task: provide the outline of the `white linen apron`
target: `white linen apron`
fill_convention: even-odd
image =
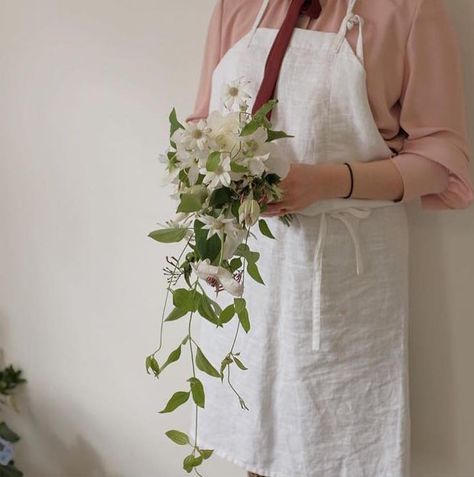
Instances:
[[[241,328],[234,348],[248,369],[243,371],[232,365],[231,381],[250,409],[243,410],[227,382],[200,373],[206,391],[206,407],[198,412],[198,444],[250,471],[269,477],[409,477],[410,418],[408,396],[408,229],[405,205],[398,202],[373,200],[337,199],[319,201],[299,212],[289,228],[276,217],[265,218],[277,240],[266,238],[254,229],[257,240],[249,236],[250,249],[260,252],[259,267],[265,286],[245,277],[245,292],[252,328],[247,335]],[[347,12],[337,33],[295,29],[283,61],[275,95],[279,102],[271,115],[274,129],[284,130],[295,137],[278,141],[283,155],[291,161],[311,163],[378,160],[394,156],[375,124],[368,100],[363,51],[363,19],[353,11],[356,0],[348,0]],[[258,27],[269,1],[264,0],[252,29],[225,54],[213,73],[210,111],[224,109],[221,99],[223,85],[242,76],[250,80],[254,100],[263,77],[265,62],[278,29]],[[237,324],[237,317],[221,329],[202,319],[199,330],[199,344],[216,369],[231,348]],[[358,24],[358,39],[355,53],[346,38],[347,30]],[[229,303],[229,297],[218,296],[217,301],[224,306]],[[189,431],[194,436],[194,422]]]

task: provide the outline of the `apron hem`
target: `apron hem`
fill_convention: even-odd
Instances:
[[[199,437],[198,442],[199,446],[208,449],[213,449],[213,453],[226,460],[244,469],[245,471],[255,473],[262,476],[267,477],[288,477],[288,475],[292,475],[294,477],[304,477],[303,474],[298,474],[293,471],[287,472],[281,472],[269,470],[258,466],[253,463],[247,461],[241,460],[235,457],[227,451],[224,447],[220,447],[214,446],[204,439],[200,438]]]

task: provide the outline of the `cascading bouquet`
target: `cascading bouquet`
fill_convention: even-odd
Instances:
[[[204,408],[205,394],[203,385],[196,374],[196,368],[222,381],[227,367],[229,385],[236,394],[243,409],[248,409],[243,399],[231,384],[229,367],[233,364],[243,370],[247,369],[232,348],[222,359],[219,370],[208,360],[192,334],[191,321],[196,314],[219,327],[227,326],[235,315],[238,319],[236,337],[241,326],[247,333],[251,327],[245,299],[243,295],[245,272],[258,283],[264,284],[257,265],[260,253],[250,250],[247,240],[253,226],[257,224],[262,235],[275,239],[262,215],[267,202],[282,199],[282,191],[277,184],[288,174],[289,163],[281,155],[273,142],[278,139],[292,137],[283,131],[274,131],[267,116],[278,100],[270,100],[252,115],[249,111],[247,86],[250,82],[241,77],[226,86],[222,99],[226,112],[212,111],[206,119],[182,125],[178,120],[174,108],[170,115],[170,147],[160,158],[167,170],[166,183],[173,185],[176,190],[170,195],[179,201],[175,217],[148,235],[154,240],[164,243],[185,242],[179,257],[167,257],[168,266],[163,269],[168,283],[161,322],[159,347],[146,358],[146,371],[158,378],[166,367],[180,359],[182,347],[188,343],[193,374],[188,380],[188,390],[175,392],[160,413],[172,412],[191,398],[195,405],[196,421],[194,441],[185,433],[177,430],[170,430],[165,433],[175,444],[192,446],[192,452],[184,458],[183,467],[189,474],[193,470],[200,475],[196,467],[212,455],[213,449],[201,449],[197,442],[197,415],[199,407]],[[177,320],[189,315],[187,335],[161,365],[156,357],[162,347],[164,322]],[[223,310],[207,293],[202,282],[217,293],[224,291],[234,298]],[[290,225],[293,215],[278,216],[286,225]],[[167,304],[171,294],[173,307],[166,315]]]

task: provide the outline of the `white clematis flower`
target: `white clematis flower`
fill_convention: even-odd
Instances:
[[[211,148],[223,151],[232,152],[240,147],[240,140],[239,133],[243,123],[240,118],[240,116],[237,112],[224,115],[219,111],[212,111],[207,118],[207,123],[211,131],[209,134],[211,139]]]
[[[172,184],[177,184],[179,180],[178,176],[180,171],[180,167],[169,160],[167,150],[164,154],[159,154],[159,159],[160,163],[162,163],[166,165],[167,174],[163,177],[160,186],[166,186]]]
[[[209,230],[208,238],[215,234],[217,234],[222,241],[224,233],[231,234],[235,233],[235,218],[225,218],[222,212],[217,218],[209,215],[199,217],[199,220],[205,224],[202,228]]]
[[[217,280],[227,292],[234,296],[241,297],[244,288],[242,283],[240,283],[235,279],[230,271],[220,266],[211,265],[209,258],[208,258],[197,263],[190,263],[198,277],[207,281],[210,279]]]
[[[240,77],[239,79],[232,81],[224,86],[222,97],[222,101],[224,105],[227,109],[231,111],[237,107],[239,110],[247,105],[246,101],[252,96],[248,87],[251,82],[243,77]]]
[[[198,179],[201,167],[199,158],[189,155],[180,160],[180,165],[182,169],[188,169],[188,176],[190,185],[195,185]]]
[[[177,129],[174,133],[171,138],[175,143],[184,146],[187,150],[206,151],[208,148],[209,134],[211,131],[205,119],[201,119],[196,122],[191,121],[187,122],[184,129]]]
[[[202,183],[207,184],[210,189],[215,189],[220,185],[228,187],[231,182],[230,170],[231,172],[231,167],[230,163],[231,161],[229,156],[220,159],[218,167],[213,171],[209,171],[205,168],[201,168],[200,172],[205,175]]]
[[[241,137],[242,143],[242,147],[243,151],[246,156],[259,156],[264,155],[270,152],[272,147],[269,142],[266,142],[268,138],[268,132],[264,127],[260,127],[253,133],[249,135]]]

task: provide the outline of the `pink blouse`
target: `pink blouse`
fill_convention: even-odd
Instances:
[[[474,199],[474,190],[469,171],[470,155],[467,132],[464,90],[460,52],[457,36],[442,0],[359,0],[353,10],[364,18],[364,50],[369,101],[378,129],[390,148],[399,154],[391,159],[400,172],[404,185],[403,203],[419,197],[424,209],[466,208]],[[208,117],[212,72],[226,51],[250,30],[261,5],[261,0],[219,0],[214,8],[209,22],[199,85],[194,110],[185,120],[191,121]],[[312,19],[307,16],[300,16],[297,27],[337,33],[347,7],[347,0],[320,0],[323,8],[320,18]],[[259,26],[279,29],[291,0],[272,0]],[[354,50],[357,37],[357,27],[347,33],[347,39]]]

